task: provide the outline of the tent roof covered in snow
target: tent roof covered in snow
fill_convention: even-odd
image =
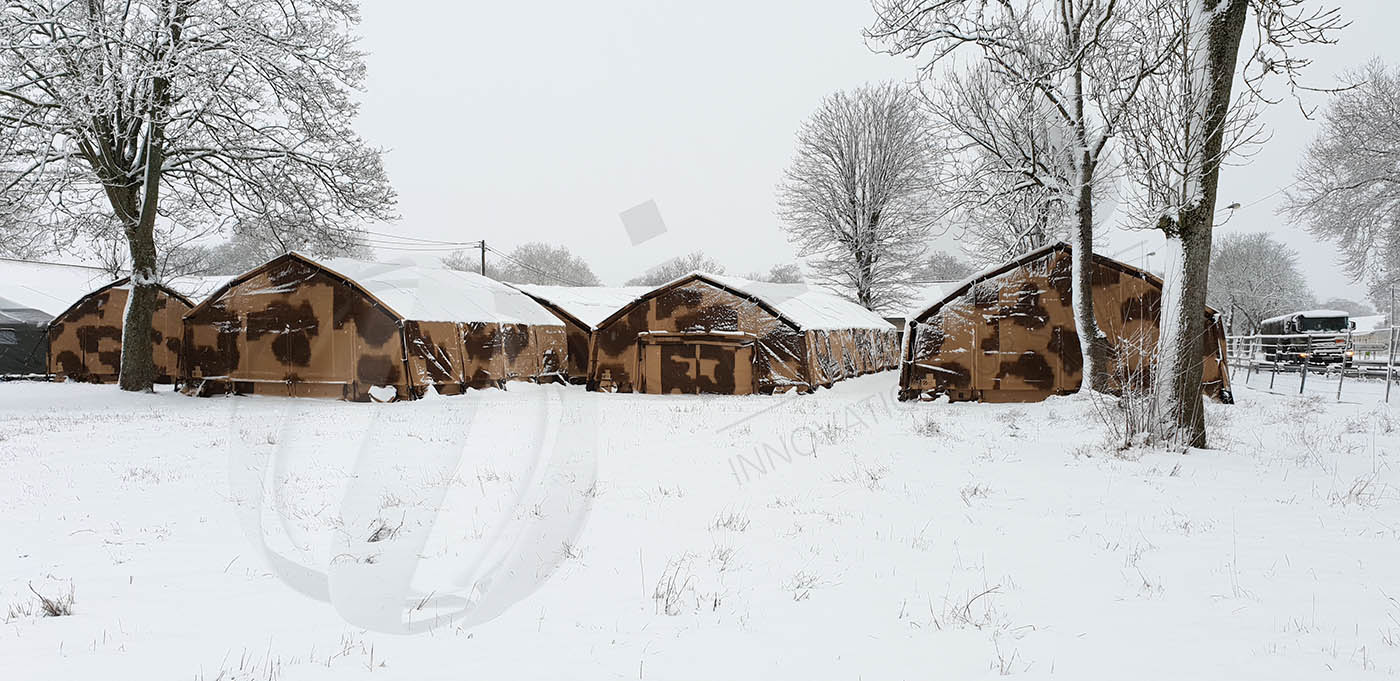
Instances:
[[[343,398],[355,400],[421,397],[432,387],[442,394],[454,394],[470,387],[500,386],[509,380],[534,380],[559,376],[567,353],[564,323],[523,293],[476,274],[436,268],[345,259],[316,260],[288,252],[230,280],[183,317],[183,370],[192,391],[203,395],[221,392]]]
[[[53,316],[60,314],[77,300],[99,288],[111,283],[112,278],[105,269],[89,266],[16,260],[0,258],[0,296],[22,307],[36,309]]]
[[[679,284],[694,280],[703,281],[740,297],[750,299],[777,317],[784,319],[803,330],[829,330],[854,329],[893,330],[894,326],[878,314],[835,294],[800,283],[781,283],[759,282],[741,278],[696,271],[650,290],[636,300],[658,294]],[[599,327],[625,311],[619,310],[598,323]]]
[[[423,321],[466,322],[492,321],[506,323],[558,325],[558,320],[533,300],[515,289],[476,273],[403,264],[381,263],[344,258],[321,260],[318,265],[352,281],[402,318]]]
[[[632,286],[618,287],[588,286],[584,287],[523,284],[509,284],[543,303],[553,307],[588,329],[594,329],[604,320],[622,307],[636,300],[651,291],[652,287]]]
[[[317,260],[298,253],[284,255],[304,262],[360,289],[397,317],[417,321],[464,322],[488,322],[558,325],[558,320],[528,296],[510,287],[475,273],[398,263],[382,263],[345,258]],[[215,299],[227,289],[253,276],[265,268],[266,264],[227,280],[206,295],[206,300]]]
[[[878,314],[854,302],[830,292],[801,283],[776,283],[753,281],[736,277],[716,275],[707,275],[714,281],[734,290],[746,293],[773,306],[780,314],[796,323],[800,328],[815,330],[864,329],[888,330],[895,327]]]
[[[948,281],[946,282],[928,282],[922,283],[912,296],[913,304],[904,316],[906,320],[915,318],[934,303],[943,300],[950,291],[959,286],[963,282]]]
[[[47,324],[54,316],[45,312],[2,297],[0,297],[0,325],[23,324],[41,326]]]

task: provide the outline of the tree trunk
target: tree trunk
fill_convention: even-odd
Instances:
[[[1093,214],[1092,210],[1091,185],[1086,184],[1080,190],[1077,213],[1077,225],[1072,254],[1072,288],[1074,312],[1082,354],[1082,371],[1081,388],[1102,392],[1109,391],[1108,344],[1099,327],[1094,313],[1092,285],[1093,265]]]
[[[1167,391],[1162,425],[1185,444],[1195,447],[1206,447],[1204,406],[1201,392],[1205,331],[1204,312],[1208,290],[1208,275],[1221,157],[1235,71],[1249,0],[1200,0],[1202,15],[1209,18],[1206,27],[1206,67],[1210,91],[1205,108],[1199,195],[1177,214],[1175,225],[1163,225],[1170,239],[1179,250],[1179,282],[1173,286],[1175,294],[1165,297],[1161,328],[1162,361],[1159,367],[1159,378],[1165,378]]]
[[[154,212],[125,229],[132,262],[131,287],[124,318],[119,386],[122,390],[152,392],[155,375],[152,341],[152,320],[157,298],[156,253],[154,239]]]
[[[1094,212],[1093,185],[1095,162],[1091,156],[1085,112],[1083,89],[1083,66],[1075,70],[1074,83],[1075,132],[1079,148],[1076,163],[1076,232],[1073,245],[1072,293],[1075,318],[1082,354],[1082,369],[1081,388],[1104,392],[1110,389],[1108,378],[1108,344],[1098,326],[1093,310],[1093,294],[1092,289]]]
[[[166,117],[172,103],[171,84],[168,75],[162,74],[152,79],[150,108],[147,113],[148,129],[143,150],[141,182],[129,185],[124,192],[108,187],[109,197],[116,191],[124,195],[123,206],[113,202],[124,226],[132,260],[131,288],[124,322],[119,386],[122,390],[152,392],[155,375],[151,326],[158,290],[157,262],[154,238],[154,228],[158,210],[165,151],[165,135]],[[173,54],[180,43],[188,6],[187,0],[171,0],[167,54]]]

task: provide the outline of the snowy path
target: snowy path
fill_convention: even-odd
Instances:
[[[1400,666],[1400,521],[1395,468],[1400,432],[1388,407],[1237,390],[1238,406],[1211,405],[1213,450],[1184,455],[1111,452],[1091,401],[1059,398],[1037,405],[899,404],[889,373],[851,381],[809,397],[658,397],[569,393],[595,427],[600,463],[591,516],[558,575],[498,619],[466,631],[450,625],[416,637],[378,634],[345,624],[330,605],[298,595],[263,566],[240,528],[228,481],[230,441],[253,442],[291,457],[285,514],[322,557],[335,534],[356,531],[334,512],[364,431],[379,427],[383,456],[405,456],[451,438],[475,410],[466,458],[450,485],[466,499],[446,514],[460,541],[424,549],[425,562],[456,558],[500,507],[546,388],[525,386],[410,404],[368,405],[263,398],[219,399],[125,395],[107,386],[0,383],[0,502],[7,524],[0,568],[0,652],[8,678],[436,679],[961,678],[1014,674],[1082,679],[1160,678],[1311,679],[1331,669],[1351,678],[1394,676]],[[44,594],[74,588],[73,617],[27,616],[30,585]],[[676,585],[669,608],[653,599],[660,581]],[[385,496],[385,509],[413,508],[420,500]],[[297,428],[270,428],[290,412]]]

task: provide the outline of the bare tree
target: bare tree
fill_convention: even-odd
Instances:
[[[1312,305],[1313,296],[1298,266],[1297,253],[1265,232],[1224,235],[1214,244],[1209,276],[1211,281],[1208,303],[1231,319],[1232,333],[1254,333],[1263,319],[1285,312],[1307,308]]]
[[[101,217],[116,219],[129,251],[133,288],[125,321],[120,383],[124,390],[150,390],[153,370],[149,327],[159,278],[158,225],[200,230],[212,227],[234,231],[248,224],[264,226],[277,236],[312,234],[349,243],[360,241],[360,232],[346,226],[362,219],[391,219],[394,197],[383,171],[380,151],[367,146],[349,127],[358,107],[350,95],[365,80],[362,55],[348,31],[359,19],[355,3],[342,0],[88,0],[8,0],[0,10],[0,165],[7,173],[0,195],[48,205],[28,218],[28,231],[64,230]]]
[[[1060,117],[1050,109],[1046,99],[1023,87],[1012,87],[984,61],[964,70],[950,70],[939,80],[924,88],[929,110],[948,139],[948,147],[956,151],[955,162],[940,165],[952,175],[941,182],[948,188],[946,199],[954,209],[952,220],[962,228],[963,249],[983,265],[995,264],[1064,236],[1067,230],[1068,205],[1073,205],[1074,159]]]
[[[1251,5],[1255,9],[1257,39],[1242,77],[1250,97],[1263,99],[1257,84],[1267,74],[1286,74],[1290,82],[1307,61],[1290,55],[1292,48],[1302,44],[1330,42],[1329,33],[1341,25],[1335,10],[1306,10],[1303,0],[1167,0],[1140,22],[1152,30],[1143,39],[1168,48],[1160,75],[1151,79],[1132,106],[1128,150],[1131,171],[1141,188],[1135,200],[1140,217],[1166,234],[1175,271],[1166,273],[1157,374],[1165,389],[1158,391],[1158,413],[1164,417],[1158,434],[1170,441],[1205,447],[1205,414],[1200,389],[1206,324],[1201,311],[1207,300],[1219,171],[1230,155],[1259,139],[1252,106],[1233,95],[1239,53]]]
[[[652,267],[642,274],[627,281],[626,286],[657,286],[672,281],[692,272],[699,271],[714,274],[725,274],[725,268],[720,264],[702,251],[695,251],[688,254],[672,258]]]
[[[914,91],[900,84],[885,83],[829,95],[798,131],[795,156],[778,189],[779,213],[789,238],[799,248],[799,257],[808,259],[815,282],[845,294],[870,310],[891,310],[902,306],[911,290],[914,269],[924,252],[931,228],[943,211],[935,196],[936,180],[933,164],[936,159],[935,135]]]
[[[916,280],[921,283],[932,282],[960,281],[974,274],[974,267],[964,259],[945,251],[935,251],[926,257],[916,271]]]
[[[876,22],[865,34],[889,53],[923,57],[922,72],[926,78],[935,74],[936,67],[962,48],[974,50],[1004,84],[1044,103],[1060,120],[1059,127],[1067,137],[1062,147],[1070,150],[1072,173],[1065,189],[1074,214],[1073,301],[1083,360],[1084,384],[1095,390],[1109,390],[1108,344],[1094,317],[1091,282],[1094,233],[1097,224],[1095,190],[1112,171],[1109,143],[1119,131],[1128,106],[1141,85],[1166,58],[1157,44],[1142,39],[1143,26],[1128,15],[1137,6],[1112,0],[1006,0],[875,0]]]
[[[801,268],[795,262],[785,264],[775,264],[766,272],[752,272],[745,277],[750,280],[777,283],[801,283],[805,281]]]
[[[542,242],[529,242],[518,246],[509,253],[493,258],[498,264],[494,267],[488,263],[487,272],[491,278],[510,283],[585,286],[596,286],[601,282],[582,258],[571,253],[567,247],[555,246]],[[441,261],[447,268],[480,273],[481,266],[479,254],[459,250]]]
[[[1305,224],[1314,236],[1336,242],[1343,253],[1342,263],[1355,281],[1366,281],[1385,289],[1400,276],[1400,185],[1400,68],[1388,68],[1378,59],[1347,75],[1347,80],[1359,85],[1338,95],[1323,112],[1321,132],[1310,145],[1297,172],[1297,182],[1279,211],[1296,224]]]

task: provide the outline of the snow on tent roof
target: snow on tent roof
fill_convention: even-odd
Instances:
[[[592,329],[620,308],[640,298],[653,289],[649,287],[639,286],[610,287],[596,286],[580,287],[549,285],[511,284],[516,288],[558,307]]]
[[[0,259],[0,296],[20,306],[39,310],[51,316],[59,315],[80,298],[112,281],[112,277],[103,269],[89,266],[4,259]]]
[[[686,276],[698,276],[752,296],[766,303],[803,329],[819,330],[862,329],[893,330],[894,326],[878,314],[840,296],[800,283],[776,283],[752,281],[742,278],[696,272]]]
[[[167,288],[189,299],[196,304],[219,289],[234,277],[228,276],[202,276],[184,275],[162,280],[161,284]],[[129,278],[123,278],[114,288],[125,290],[130,290],[130,283]]]
[[[950,281],[946,282],[935,282],[922,284],[912,297],[913,306],[909,308],[905,316],[906,320],[915,318],[934,304],[944,299],[949,293],[957,288],[961,282]]]
[[[41,310],[35,309],[5,298],[0,297],[0,324],[13,324],[17,323],[24,324],[43,325],[52,320],[53,316]]]
[[[521,292],[476,273],[403,264],[380,263],[343,258],[320,260],[306,258],[356,283],[404,319],[420,321],[515,323],[558,326],[560,322],[553,314]]]

